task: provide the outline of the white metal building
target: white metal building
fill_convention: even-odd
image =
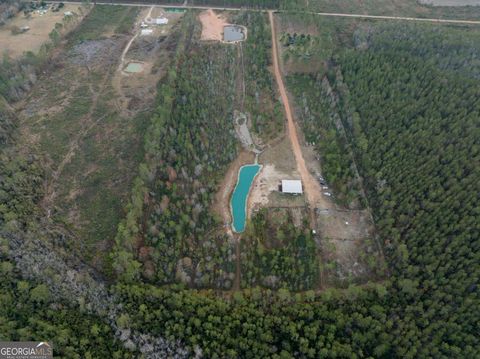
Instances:
[[[300,180],[282,180],[282,185],[281,187],[282,193],[295,194],[303,194],[302,183]]]

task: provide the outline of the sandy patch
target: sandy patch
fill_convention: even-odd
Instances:
[[[224,26],[228,25],[225,18],[220,15],[218,15],[211,9],[209,9],[200,13],[199,18],[202,25],[202,29],[201,40],[206,41],[223,41],[223,32]]]
[[[268,164],[263,166],[260,172],[255,179],[249,196],[248,212],[250,216],[253,209],[257,209],[263,207],[267,207],[269,203],[269,195],[274,192],[278,192],[280,183],[282,179],[290,178],[291,176],[284,173],[276,169],[275,164]]]

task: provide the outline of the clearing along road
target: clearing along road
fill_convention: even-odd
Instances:
[[[330,206],[322,195],[322,191],[320,185],[309,171],[306,165],[298,138],[297,130],[295,124],[292,113],[287,94],[283,81],[279,65],[275,26],[273,16],[273,11],[268,11],[271,28],[272,38],[273,64],[275,77],[277,82],[282,102],[284,106],[287,119],[287,123],[288,133],[291,143],[297,165],[297,169],[301,177],[306,195],[307,200],[311,208],[326,208]]]

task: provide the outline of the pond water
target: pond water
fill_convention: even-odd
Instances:
[[[136,73],[141,72],[143,68],[142,64],[140,63],[134,62],[130,62],[125,69],[125,72]]]
[[[257,163],[253,165],[247,165],[240,168],[237,183],[232,196],[230,205],[232,213],[233,221],[232,229],[239,234],[245,230],[247,211],[247,200],[251,186],[255,177],[261,168]]]
[[[245,39],[245,35],[242,28],[238,26],[230,25],[226,26],[224,26],[224,41],[229,42],[233,42],[242,41]]]

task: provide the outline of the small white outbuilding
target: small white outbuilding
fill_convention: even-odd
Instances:
[[[282,193],[295,194],[301,194],[303,193],[302,182],[299,180],[282,180],[282,182],[281,189]]]
[[[141,34],[142,36],[146,35],[150,35],[154,32],[153,31],[152,29],[141,29]]]
[[[163,17],[159,18],[157,18],[154,20],[157,25],[164,25],[168,24],[168,19]]]

